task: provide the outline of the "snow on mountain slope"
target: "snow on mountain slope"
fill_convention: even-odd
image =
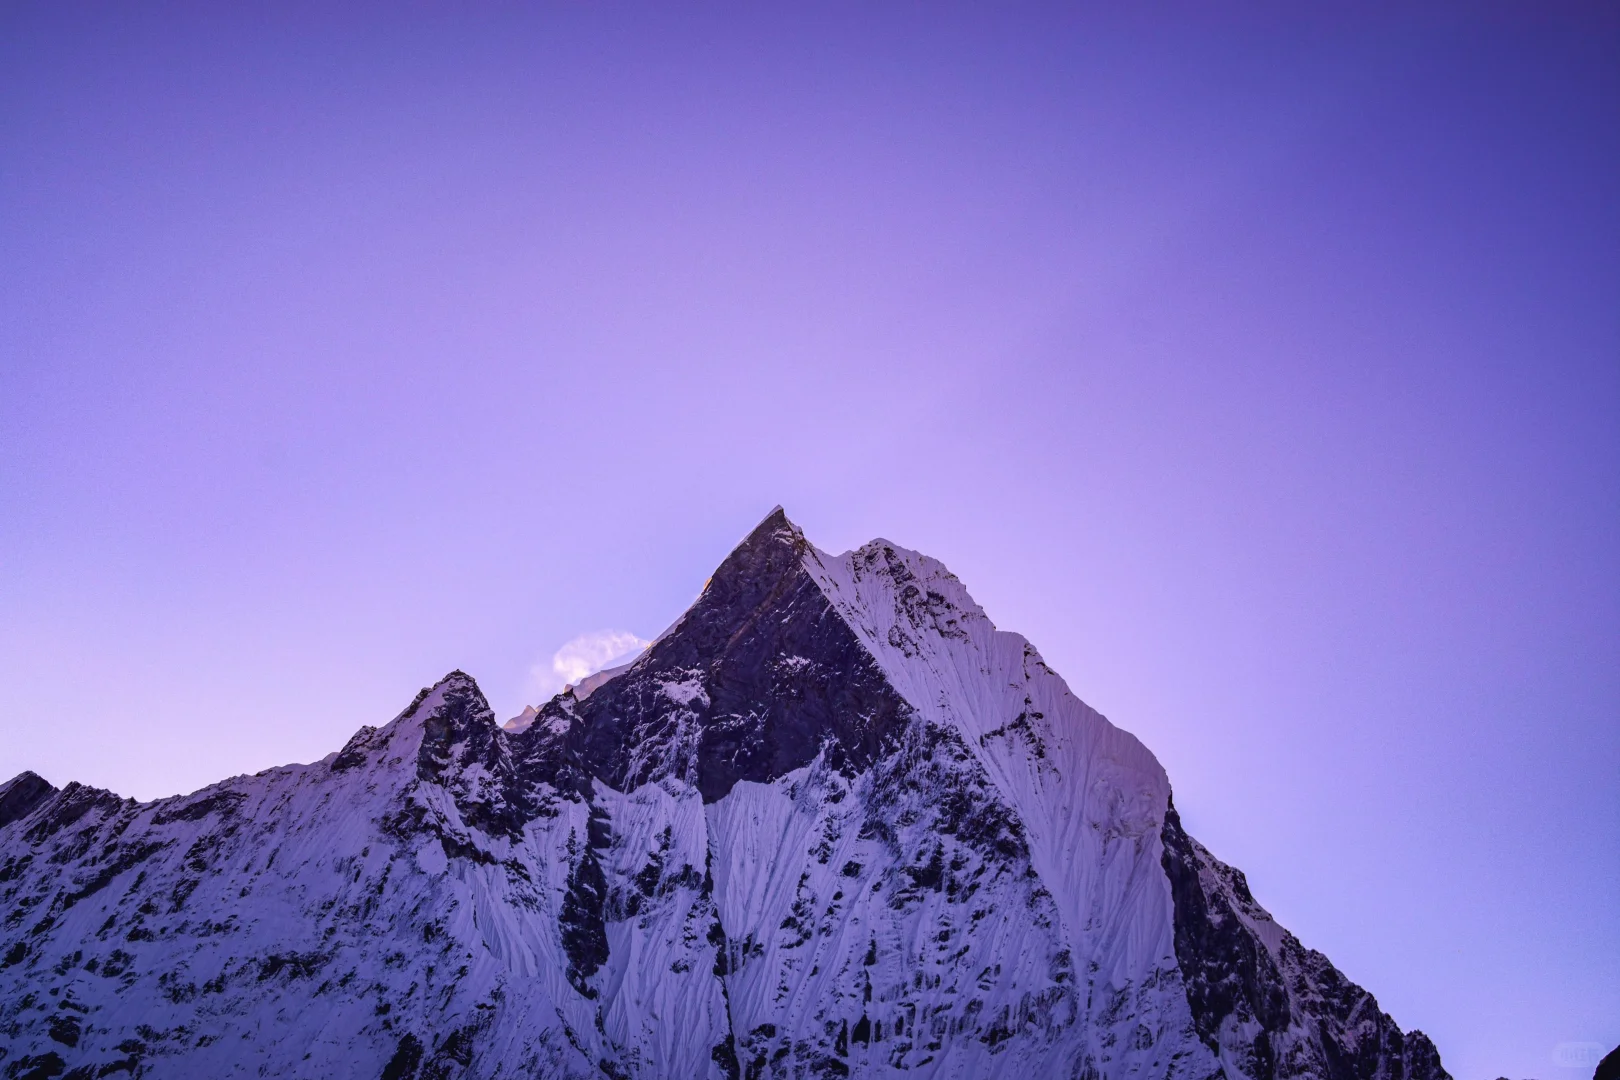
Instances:
[[[1075,698],[1023,637],[997,630],[957,580],[940,563],[879,540],[836,560],[815,552],[809,560],[824,588],[881,663],[890,681],[933,723],[958,734],[1027,831],[1032,867],[1055,901],[1061,934],[1083,979],[1090,1030],[1099,1035],[1086,1049],[1100,1065],[1116,1063],[1125,1073],[1210,1072],[1214,1068],[1194,1032],[1174,956],[1170,895],[1161,868],[1158,836],[1170,790],[1162,769],[1145,747]]]
[[[495,1013],[556,1013],[544,973],[556,968],[556,943],[538,938],[520,913],[545,909],[544,865],[500,828],[499,755],[478,759],[456,735],[494,724],[470,680],[457,672],[383,729],[364,729],[340,752],[320,762],[236,778],[189,796],[142,804],[72,784],[6,828],[0,866],[8,947],[0,974],[0,1030],[8,1075],[52,1075],[63,1062],[83,1075],[351,1075],[357,1062],[385,1063],[399,1055],[449,1076],[476,1045],[494,1039],[517,1061],[570,1064],[583,1076],[590,1066],[556,1031],[553,1042],[491,1027]]]
[[[1141,744],[1077,700],[1023,638],[997,630],[942,564],[880,540],[837,558],[815,550],[778,509],[728,556],[689,611],[625,668],[603,673],[501,729],[471,679],[454,672],[382,729],[365,728],[327,760],[228,780],[190,796],[141,805],[73,784],[59,791],[27,772],[0,788],[0,1071],[23,1076],[690,1077],[1013,1077],[1445,1080],[1437,1055],[1421,1033],[1402,1034],[1371,998],[1271,921],[1241,879],[1182,832],[1161,767]]]

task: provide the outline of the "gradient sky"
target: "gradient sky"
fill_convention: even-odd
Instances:
[[[1158,753],[1192,833],[1240,868],[1277,918],[1373,992],[1400,1025],[1429,1031],[1457,1080],[1585,1080],[1556,1057],[1561,1043],[1620,1043],[1620,19],[1608,5],[1377,9],[1306,17],[1280,7],[1132,19],[1037,8],[691,7],[533,11],[206,6],[5,4],[0,20],[0,767],[149,799],[337,749],[359,725],[384,722],[450,668],[473,673],[503,716],[518,712],[564,641],[603,629],[651,637],[678,615],[728,549],[776,503],[834,553],[879,535],[944,559],[1002,627],[1027,634],[1077,692]]]

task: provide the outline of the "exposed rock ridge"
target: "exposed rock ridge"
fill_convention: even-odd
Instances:
[[[566,761],[620,791],[668,777],[695,786],[709,803],[725,796],[738,781],[769,782],[824,756],[832,767],[850,775],[867,767],[893,743],[911,711],[803,566],[809,545],[778,507],[723,561],[692,608],[627,670],[580,701],[566,693],[546,706],[535,723],[516,739],[528,760]]]
[[[0,1068],[6,1077],[176,1077],[385,1075],[405,1079],[489,1074],[498,1060],[532,1075],[581,1078],[600,1074],[554,1025],[530,1035],[496,1028],[496,1014],[556,1016],[560,1008],[550,989],[566,987],[556,950],[523,929],[518,913],[546,911],[549,897],[539,853],[510,838],[500,781],[501,747],[477,685],[459,672],[424,690],[398,718],[381,728],[362,728],[343,750],[322,761],[233,778],[191,795],[139,804],[72,783],[0,830]]]
[[[26,816],[45,799],[56,793],[56,788],[32,771],[25,771],[12,779],[0,785],[0,827]]]
[[[1404,1033],[1367,992],[1344,977],[1321,953],[1306,949],[1254,901],[1243,873],[1217,860],[1184,830],[1172,805],[1165,817],[1163,862],[1175,902],[1175,945],[1200,1038],[1220,1057],[1229,1075],[1250,1080],[1309,1077],[1321,1080],[1449,1080],[1434,1046],[1420,1030]]]

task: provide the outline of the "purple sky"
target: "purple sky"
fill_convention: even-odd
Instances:
[[[944,559],[1002,627],[1026,633],[1080,696],[1144,739],[1166,765],[1190,831],[1247,873],[1259,901],[1378,997],[1401,1025],[1429,1031],[1457,1080],[1585,1080],[1554,1060],[1560,1043],[1620,1041],[1620,18],[1594,4],[1531,17],[1532,5],[1318,17],[1070,18],[1027,7],[992,18],[920,8],[670,12],[661,6],[536,14],[436,10],[258,13],[5,4],[0,31],[0,775],[29,768],[147,799],[338,748],[359,724],[384,722],[448,669],[469,670],[505,716],[536,694],[533,668],[582,631],[659,632],[733,544],[776,502],[831,552],[880,535]]]

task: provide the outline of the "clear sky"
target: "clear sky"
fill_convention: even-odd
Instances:
[[[1028,635],[1078,694],[1145,740],[1165,764],[1189,829],[1248,875],[1259,901],[1378,997],[1401,1025],[1429,1031],[1457,1080],[1585,1080],[1560,1044],[1620,1041],[1620,19],[1611,5],[1372,5],[1303,17],[1280,5],[1216,18],[1162,6],[1150,21],[1035,7],[960,8],[612,5],[528,13],[484,7],[7,5],[0,9],[0,765],[147,799],[335,749],[361,724],[384,722],[450,668],[473,673],[504,716],[533,701],[565,641],[602,630],[650,638],[680,613],[727,550],[776,502],[831,552],[879,535],[944,559],[1001,626]]]

